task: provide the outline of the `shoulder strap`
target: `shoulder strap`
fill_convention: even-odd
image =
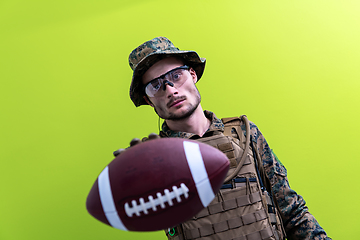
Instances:
[[[260,155],[258,151],[257,147],[254,146],[256,143],[253,139],[250,133],[250,125],[248,120],[246,116],[242,115],[239,119],[239,117],[223,118],[222,120],[224,124],[224,135],[228,136],[232,136],[232,130],[233,128],[236,132],[239,138],[240,142],[247,143],[245,142],[249,141],[249,146],[251,146],[253,153],[255,163],[259,178],[262,187],[265,187],[270,193],[271,186],[269,186],[267,181],[264,179],[265,173],[265,172]],[[243,120],[246,126],[246,134],[243,133],[240,123]],[[245,151],[244,150],[244,155],[247,151],[249,150]],[[246,140],[244,140],[245,136],[246,135]],[[247,149],[249,148],[244,148]],[[249,140],[248,139],[249,136]]]
[[[239,117],[223,118],[222,120],[224,124],[224,135],[227,136],[232,136],[232,130],[234,129],[241,143],[244,144],[246,143],[245,135],[243,134],[240,123],[241,123],[243,116]],[[247,120],[246,116],[244,114],[244,118]]]
[[[232,137],[232,129],[234,129],[238,135],[240,141],[244,142],[244,134],[242,130],[240,125],[241,121],[244,121],[246,128],[246,138],[245,143],[246,147],[242,157],[240,163],[237,168],[233,173],[232,176],[228,176],[225,182],[236,176],[240,169],[243,163],[243,158],[245,159],[246,155],[249,150],[249,146],[251,142],[251,147],[253,151],[254,159],[256,168],[258,172],[259,181],[261,181],[262,189],[268,192],[272,203],[275,207],[278,214],[279,213],[281,217],[277,217],[279,224],[279,229],[285,237],[284,238],[285,240],[286,234],[285,229],[283,223],[284,216],[279,207],[273,191],[271,185],[270,181],[266,174],[263,164],[262,159],[257,148],[257,144],[252,137],[250,133],[250,124],[246,116],[244,115],[239,118],[237,117],[227,118],[223,118],[222,120],[224,124],[224,135]]]
[[[248,152],[250,148],[249,149],[250,143],[250,125],[248,120],[246,116],[242,114],[241,119],[237,117],[227,118],[223,118],[222,120],[224,124],[224,135],[228,136],[232,136],[232,132],[231,134],[232,129],[234,129],[242,142],[243,142],[244,135],[242,132],[240,124],[241,120],[244,121],[246,128],[246,135],[244,152],[243,153],[240,161],[233,173],[226,177],[225,181],[223,182],[226,182],[230,180],[236,176],[240,170],[246,158]]]

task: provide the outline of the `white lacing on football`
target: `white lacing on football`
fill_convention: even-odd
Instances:
[[[173,201],[175,198],[178,203],[182,202],[181,196],[182,194],[186,198],[188,198],[189,194],[188,195],[189,190],[185,184],[181,183],[179,189],[177,186],[173,186],[171,192],[167,189],[164,190],[164,195],[162,195],[159,191],[156,195],[156,198],[150,195],[147,202],[145,202],[144,198],[140,198],[139,200],[139,204],[137,204],[136,200],[132,200],[131,203],[132,207],[131,205],[130,207],[128,201],[124,206],[127,216],[132,217],[134,213],[138,216],[140,216],[142,211],[144,214],[148,214],[148,210],[151,209],[154,211],[157,211],[159,205],[163,210],[165,207],[167,202],[169,206],[173,206]]]

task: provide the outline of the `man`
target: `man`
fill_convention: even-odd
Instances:
[[[199,92],[195,84],[201,79],[204,69],[206,60],[193,51],[181,51],[172,44],[167,38],[159,37],[146,42],[133,50],[129,57],[129,62],[133,72],[133,76],[130,91],[130,97],[136,106],[149,105],[154,108],[159,117],[165,120],[160,133],[160,137],[172,137],[189,138],[203,141],[215,134],[225,134],[227,125],[210,111],[203,111],[200,103],[201,99]],[[273,219],[271,228],[266,228],[259,225],[265,219],[255,219],[252,223],[245,221],[245,215],[230,216],[229,213],[234,213],[234,210],[224,210],[226,200],[219,200],[218,204],[229,216],[220,215],[222,223],[227,223],[219,230],[220,223],[212,223],[214,218],[208,217],[206,221],[198,220],[199,216],[195,217],[189,224],[184,223],[167,231],[167,236],[171,239],[283,239],[285,235],[282,230],[284,228],[288,239],[329,239],[314,217],[308,211],[303,198],[294,191],[290,189],[285,168],[272,151],[257,126],[252,123],[247,125],[243,117],[243,121],[239,122],[240,129],[235,135],[232,128],[230,136],[241,139],[250,129],[251,146],[253,150],[252,155],[251,162],[256,170],[251,177],[258,173],[257,183],[264,193],[273,192],[267,195],[267,202],[269,209],[265,208],[267,212],[264,218],[277,214]],[[245,179],[244,183],[235,183],[234,179],[228,182],[232,187],[226,191],[234,191],[237,186],[241,186],[248,191],[253,191],[251,179],[244,174],[241,179]],[[234,207],[246,212],[247,205],[241,206],[237,205]],[[237,219],[242,219],[236,227],[229,225]],[[130,144],[131,146],[140,142],[139,138],[133,140]],[[219,198],[223,198],[228,193],[220,191]],[[268,185],[269,189],[265,189],[263,181],[269,181]],[[148,139],[157,138],[157,135],[151,134]],[[215,214],[226,214],[219,211]],[[251,228],[244,226],[253,224]],[[113,154],[119,154],[121,150]],[[259,167],[256,162],[261,163]],[[236,196],[238,202],[240,197]],[[210,230],[205,231],[210,226]],[[274,209],[270,210],[271,205]]]

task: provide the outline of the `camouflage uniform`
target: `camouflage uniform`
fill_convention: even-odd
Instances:
[[[314,239],[318,240],[323,239],[330,239],[314,217],[314,216],[310,214],[303,198],[290,188],[287,176],[287,170],[272,151],[261,132],[255,124],[250,122],[250,130],[255,142],[257,143],[259,153],[260,153],[266,173],[269,178],[282,215],[284,225],[288,239]],[[171,131],[165,122],[160,133],[160,136],[165,137],[173,137],[193,139],[197,139],[201,137],[191,133]],[[204,111],[206,117],[212,121],[209,130],[207,131],[216,130],[224,131],[224,126],[221,120],[216,117],[211,111]],[[245,134],[247,134],[244,123],[241,127]],[[207,137],[206,132],[203,137]]]
[[[313,216],[309,213],[303,198],[290,188],[287,177],[287,171],[270,148],[265,139],[255,124],[250,123],[250,130],[254,140],[257,144],[258,150],[262,158],[263,164],[271,184],[281,211],[284,225],[288,239],[329,239],[324,231]],[[130,97],[136,107],[147,104],[144,98],[146,95],[144,91],[141,79],[143,74],[155,63],[160,60],[170,56],[180,57],[186,65],[191,66],[195,71],[199,81],[203,74],[205,66],[206,59],[201,57],[194,51],[183,51],[174,46],[170,40],[164,37],[157,37],[146,42],[139,46],[130,53],[129,58],[129,63],[133,73],[130,89]],[[161,137],[175,137],[196,139],[201,137],[191,133],[171,131],[165,122],[162,127]],[[208,130],[217,130],[224,131],[224,124],[211,112],[205,111],[205,116],[213,122]],[[241,125],[242,129],[246,135],[245,125]],[[203,137],[207,137],[206,132]]]

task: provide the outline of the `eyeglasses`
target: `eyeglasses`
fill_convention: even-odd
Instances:
[[[166,84],[170,85],[169,86],[178,88],[182,86],[187,79],[187,76],[183,73],[191,67],[185,65],[173,69],[158,77],[150,81],[144,88],[144,90],[147,96],[152,97],[159,97],[164,95],[165,94]],[[161,91],[161,88],[163,88],[163,91]]]

